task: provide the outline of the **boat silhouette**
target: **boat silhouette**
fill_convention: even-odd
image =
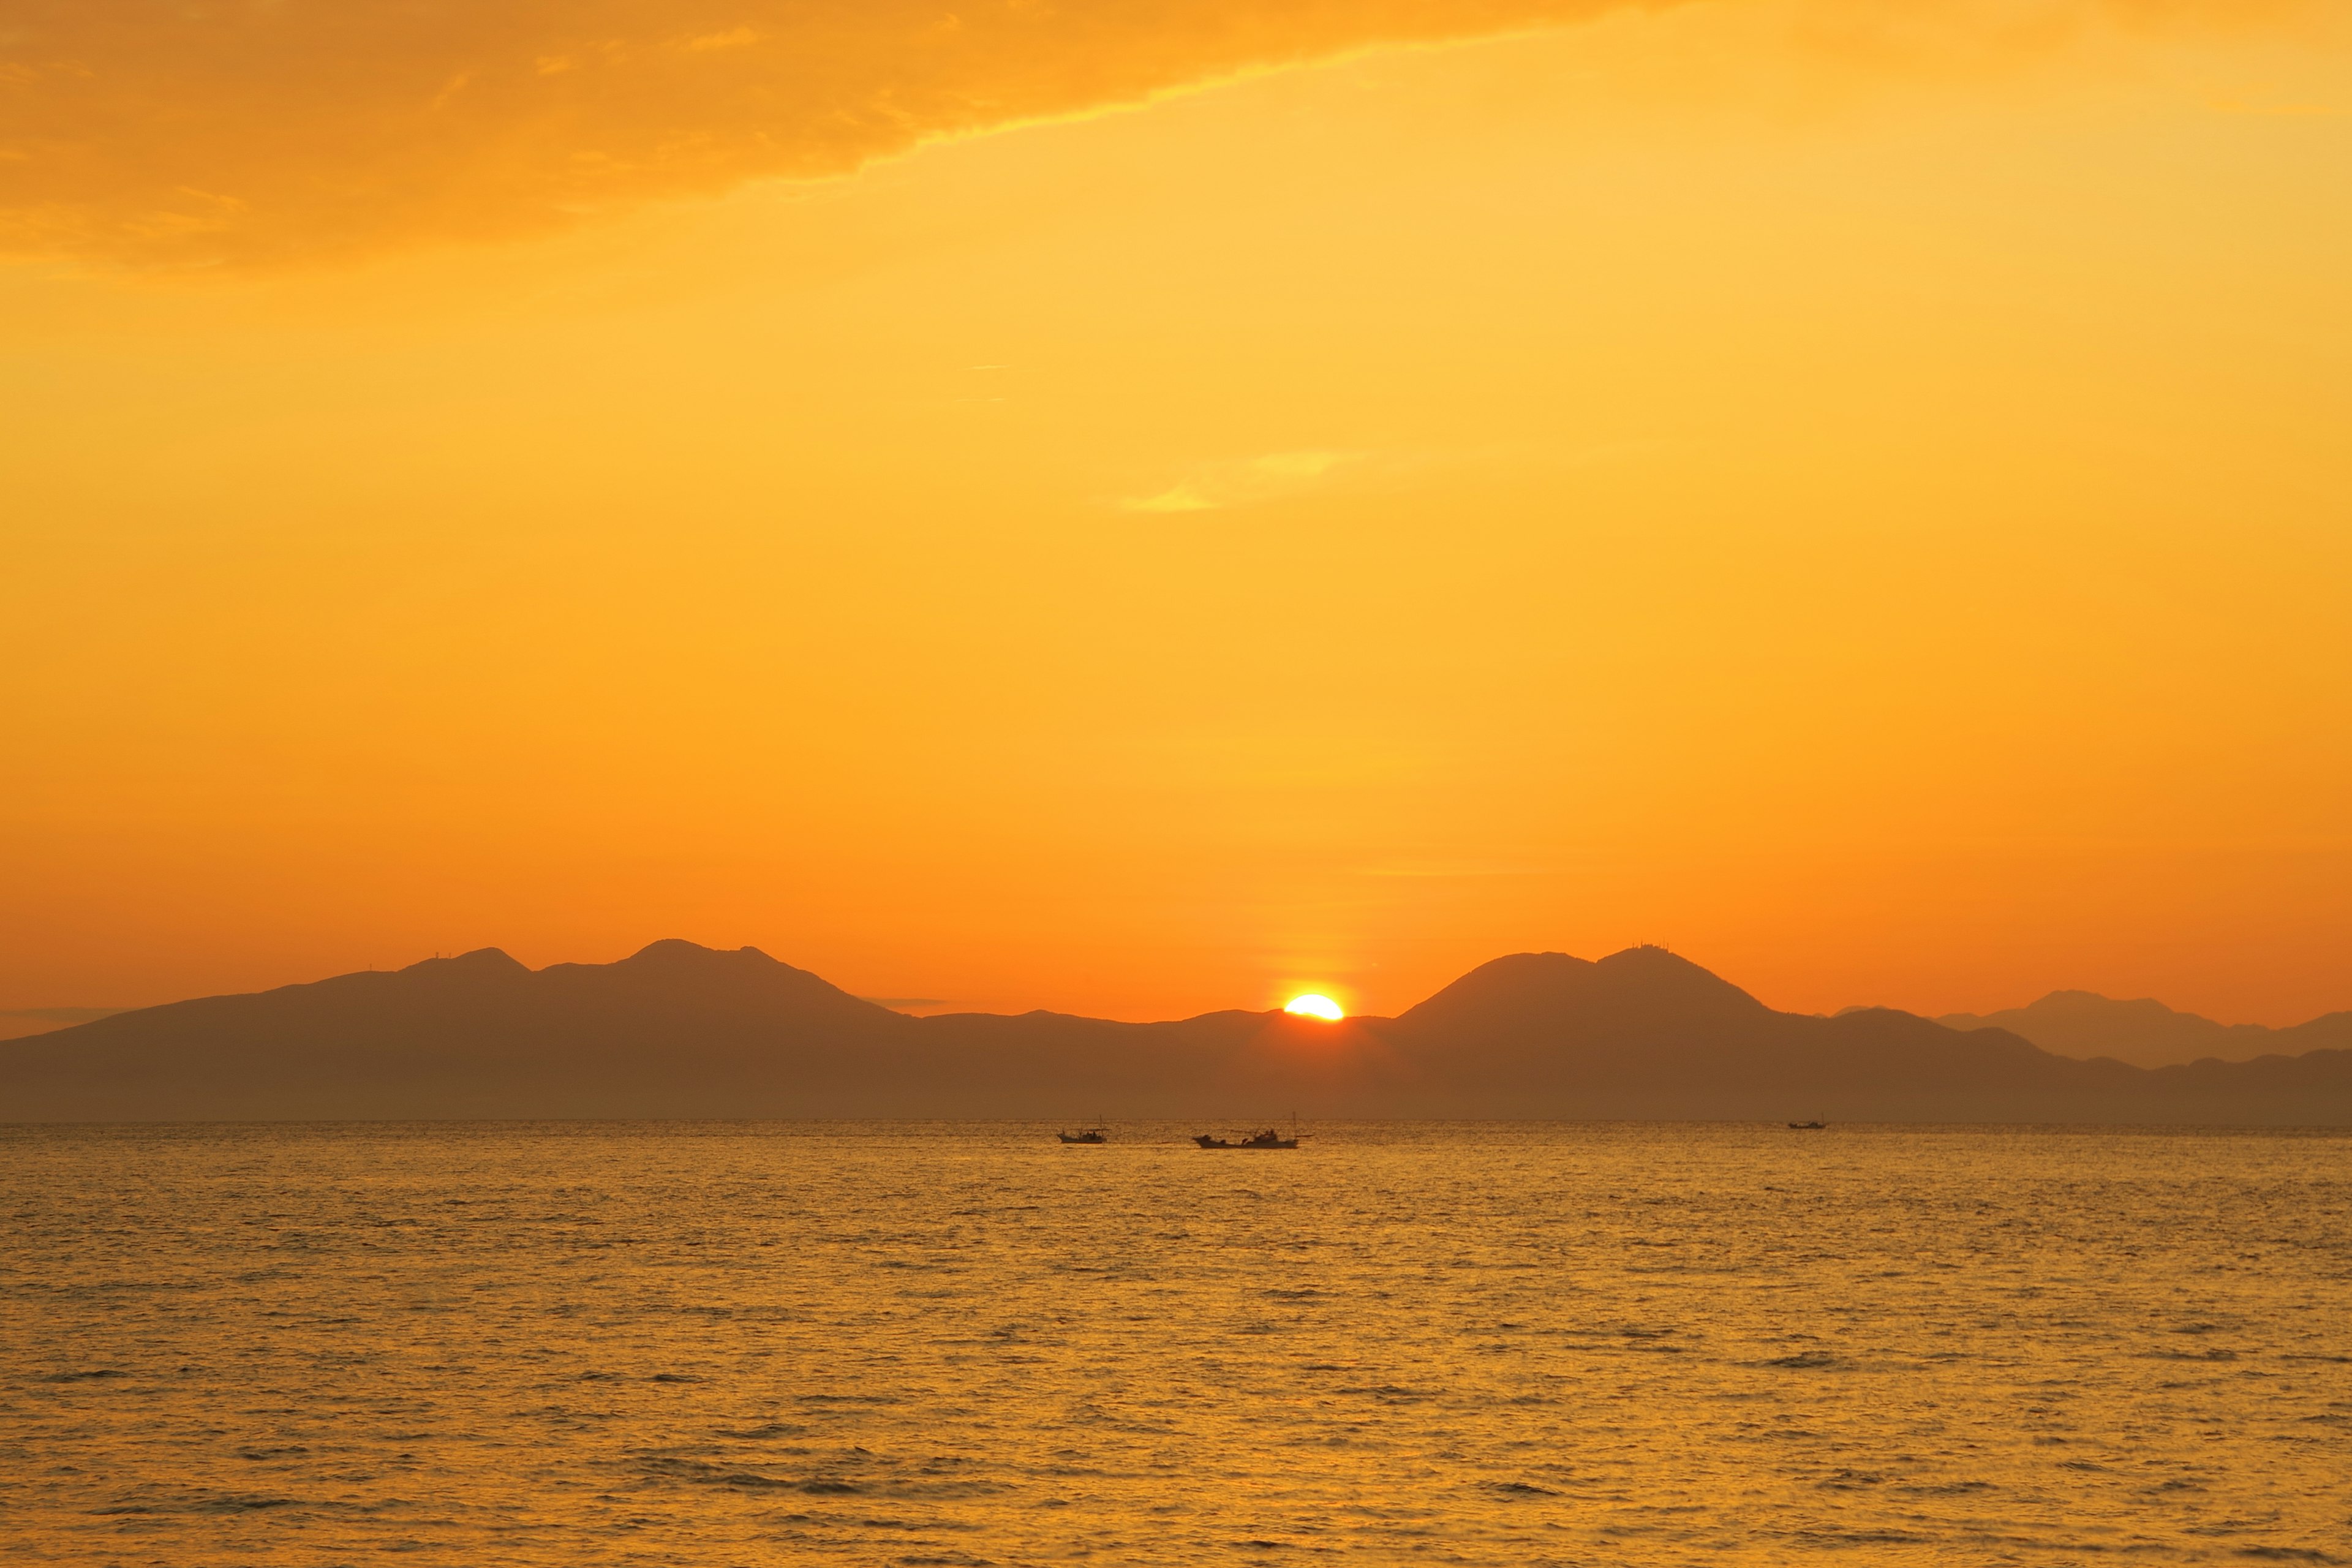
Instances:
[[[1193,1142],[1201,1149],[1239,1149],[1255,1150],[1276,1149],[1297,1149],[1300,1139],[1296,1133],[1286,1139],[1277,1130],[1269,1128],[1247,1136],[1229,1139],[1205,1134],[1195,1135]]]
[[[1098,1145],[1108,1143],[1107,1129],[1099,1124],[1073,1132],[1066,1131],[1057,1131],[1057,1140],[1064,1144]]]
[[[1790,1130],[1825,1130],[1826,1123],[1819,1121],[1791,1121],[1787,1124]]]

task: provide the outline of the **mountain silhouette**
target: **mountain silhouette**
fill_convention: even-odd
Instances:
[[[1591,962],[1559,953],[1518,953],[1482,965],[1401,1016],[1325,1023],[1275,1012],[1224,1011],[1173,1022],[1129,1024],[1047,1013],[911,1016],[859,998],[750,947],[729,952],[665,940],[617,963],[528,968],[495,949],[260,993],[175,1002],[0,1045],[0,1121],[614,1118],[1148,1116],[1256,1119],[1295,1110],[1310,1116],[2352,1125],[2352,1049],[2147,1068],[2057,1055],[2000,1027],[1959,1029],[1890,1009],[1860,1009],[1831,1018],[1780,1013],[1686,959],[1647,946]]]
[[[1958,1030],[2001,1028],[2055,1053],[2082,1058],[2106,1057],[2147,1068],[2183,1064],[2209,1058],[2240,1062],[2270,1054],[2296,1055],[2325,1048],[2352,1049],[2352,1012],[2333,1013],[2297,1026],[2279,1029],[2259,1025],[2226,1025],[2192,1014],[2179,1012],[2153,999],[2115,1000],[2084,990],[2053,991],[2030,1005],[1985,1015],[1951,1014],[1935,1021]]]
[[[123,1011],[120,1008],[79,1006],[50,1006],[0,1010],[0,1040],[48,1032]]]

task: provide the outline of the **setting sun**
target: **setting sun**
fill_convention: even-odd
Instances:
[[[1286,1013],[1315,1017],[1329,1021],[1337,1021],[1345,1016],[1339,1005],[1328,997],[1318,994],[1309,994],[1298,996],[1290,1001],[1284,1009]]]

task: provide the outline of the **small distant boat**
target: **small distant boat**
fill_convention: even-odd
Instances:
[[[1826,1126],[1824,1122],[1818,1121],[1792,1121],[1787,1124],[1790,1130],[1809,1131],[1824,1130]]]
[[[1057,1131],[1056,1137],[1062,1144],[1102,1145],[1108,1142],[1107,1128],[1097,1125],[1073,1132],[1066,1131]]]
[[[1230,1139],[1205,1134],[1195,1135],[1193,1141],[1198,1147],[1204,1149],[1255,1150],[1297,1149],[1300,1137],[1294,1131],[1292,1136],[1286,1138],[1276,1129],[1267,1129],[1247,1136]]]

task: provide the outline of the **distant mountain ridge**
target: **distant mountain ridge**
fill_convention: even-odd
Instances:
[[[1864,1009],[1830,1018],[1780,1013],[1688,960],[1650,946],[1589,961],[1559,953],[1517,953],[1484,964],[1395,1018],[1356,1017],[1332,1025],[1276,1012],[1227,1011],[1165,1023],[1129,1024],[1047,1013],[912,1016],[873,1004],[749,947],[727,952],[666,940],[616,963],[528,968],[496,949],[259,993],[171,1003],[0,1045],[0,1121],[828,1117],[1179,1117],[1241,1121],[1278,1115],[1661,1120],[1768,1120],[2352,1125],[2352,1049],[2150,1068],[2058,1056],[1998,1026],[1961,1030],[1892,1009]]]
[[[2148,1068],[2187,1063],[2209,1058],[2239,1062],[2271,1054],[2295,1056],[2313,1050],[2352,1048],[2352,1012],[2332,1013],[2300,1025],[2281,1028],[2257,1025],[2228,1025],[2173,1009],[2154,999],[2115,1000],[2084,990],[2054,991],[2026,1006],[1981,1016],[1961,1013],[1940,1016],[1935,1022],[1957,1030],[2003,1029],[2055,1053],[2080,1058],[2105,1057]]]

